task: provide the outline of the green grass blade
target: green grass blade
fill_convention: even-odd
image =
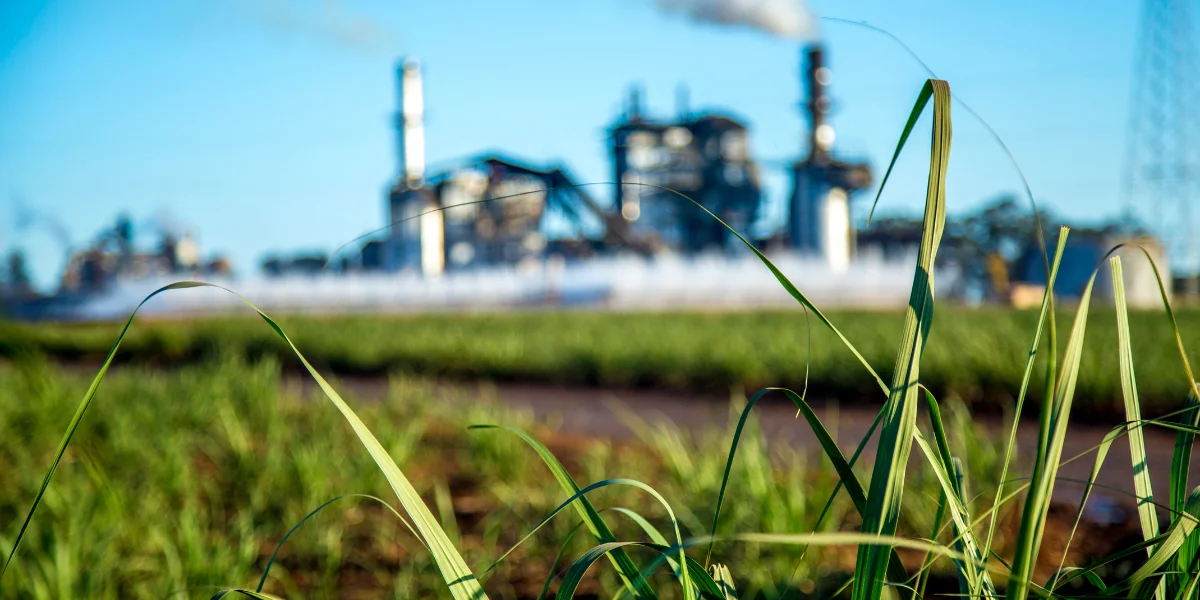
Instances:
[[[558,514],[594,490],[609,486],[620,485],[635,487],[648,493],[664,507],[673,525],[677,542],[678,555],[681,560],[685,558],[682,534],[676,517],[670,505],[661,494],[652,487],[640,481],[624,478],[613,478],[594,483],[579,490],[557,507],[506,552],[494,561],[489,571],[505,559],[521,545],[529,539]],[[684,590],[684,599],[690,599],[694,591],[687,571],[682,569],[679,573],[680,582]],[[478,425],[471,428],[490,429],[504,429],[521,434],[525,433],[511,428],[488,425]],[[637,578],[644,580],[638,571]],[[619,545],[612,550],[620,550]],[[589,522],[585,516],[584,523]],[[633,592],[628,585],[626,589]]]
[[[1138,422],[1142,420],[1134,369],[1128,318],[1128,311],[1120,256],[1113,256],[1110,261],[1118,330],[1118,348],[1122,388],[1127,421]],[[1159,533],[1159,524],[1153,504],[1153,494],[1146,454],[1143,428],[1130,426],[1128,434],[1134,477],[1134,490],[1139,498],[1137,509],[1144,539],[1149,539]],[[1160,590],[1158,596],[1161,600],[1165,592]]]
[[[622,507],[608,507],[598,512],[611,511],[624,515],[633,521],[650,539],[654,543],[665,547],[670,546],[669,542],[653,524],[640,514],[635,511]],[[668,554],[657,560],[665,560],[670,566],[677,577],[681,577],[677,561]],[[656,561],[642,570],[641,575],[645,578],[652,574],[660,563]],[[617,598],[623,598],[629,592],[628,588],[624,588]],[[581,522],[571,531],[574,531],[585,523]],[[549,581],[542,593],[549,589]],[[703,587],[703,581],[698,584]]]
[[[1190,389],[1189,400],[1179,420],[1183,425],[1200,423],[1200,409],[1196,408],[1195,399],[1200,397],[1200,386],[1196,380],[1185,349],[1175,313],[1168,297],[1167,288],[1150,253],[1142,246],[1133,246],[1140,250],[1152,269],[1171,328],[1184,372]],[[1190,463],[1191,446],[1195,436],[1189,437],[1188,432],[1181,430],[1177,433],[1176,446],[1173,454],[1170,484],[1170,502],[1174,517],[1171,524],[1184,513],[1185,503],[1184,496],[1188,488],[1187,474]],[[1179,552],[1178,565],[1185,573],[1190,566],[1190,559],[1200,553],[1200,536],[1193,535],[1188,538]],[[1171,593],[1177,592],[1185,583],[1182,577],[1167,578]],[[1110,250],[1111,254],[1122,246],[1118,246]],[[1143,529],[1147,520],[1143,518]],[[1158,596],[1163,596],[1160,588]],[[1152,507],[1149,512],[1154,515]]]
[[[1089,304],[1096,276],[1094,271],[1080,299],[1080,303],[1068,342],[1053,397],[1045,399],[1039,426],[1038,455],[1020,524],[1006,597],[1012,600],[1023,600],[1030,593],[1029,582],[1036,562],[1055,480],[1060,462],[1082,354]]]
[[[1185,507],[1189,472],[1196,433],[1192,431],[1177,430],[1172,460],[1169,503],[1172,513],[1171,526],[1175,524]],[[1177,565],[1182,572],[1187,573],[1190,566],[1200,558],[1200,538],[1191,535],[1180,549]],[[1195,395],[1189,393],[1188,400],[1183,413],[1177,416],[1180,424],[1194,428],[1200,428],[1200,403]],[[1182,586],[1195,586],[1196,576]]]
[[[871,206],[868,217],[868,224],[870,224],[875,209],[884,190],[899,156],[927,103],[934,93],[934,88],[927,83],[921,90],[902,132],[892,158],[889,163]]]
[[[889,390],[887,385],[861,353],[824,313],[819,310],[775,265],[772,261],[739,232],[730,226],[699,202],[685,194],[664,186],[641,183],[637,185],[656,189],[672,194],[690,202],[717,222],[746,246],[768,269],[785,290],[803,307],[809,311],[836,336],[873,378],[882,391],[887,394]]]
[[[153,292],[138,305],[127,320],[98,372],[72,417],[55,453],[55,456],[49,468],[13,543],[12,548],[0,572],[0,582],[11,564],[38,507],[59,465],[69,443],[77,430],[101,383],[138,311],[149,299],[169,289],[180,289],[202,285],[189,282],[181,282],[168,285]]]
[[[1190,586],[1195,589],[1194,577],[1189,581],[1187,574],[1200,574],[1200,527],[1196,527],[1186,537],[1177,554],[1176,562],[1178,571],[1182,576],[1178,575],[1172,579],[1176,590],[1185,589]],[[1180,593],[1184,597],[1190,597],[1194,592],[1188,594]]]
[[[846,489],[857,511],[863,516],[868,506],[862,486],[838,447],[819,418],[805,399],[791,390],[783,388],[768,388],[768,390],[777,390],[783,393],[796,405],[799,412],[803,415],[838,475],[840,482]],[[893,581],[908,581],[908,576],[893,549],[890,554],[894,560],[888,561],[887,574]]]
[[[941,464],[946,473],[953,473],[953,461],[938,402],[932,393],[928,389],[924,389],[927,409],[929,414],[931,428]],[[943,489],[942,492],[957,495],[960,501],[964,501],[960,491]]]
[[[948,83],[938,80],[928,80],[912,112],[919,116],[931,96],[934,102],[930,166],[923,227],[913,285],[889,394],[887,413],[884,418],[861,531],[866,534],[891,535],[896,531],[903,494],[905,474],[916,428],[919,364],[933,319],[933,269],[945,221],[945,191],[952,130],[950,116],[950,93]],[[864,545],[859,548],[855,571],[854,600],[873,600],[881,596],[891,555],[890,549],[876,545]]]
[[[1047,285],[1043,295],[1037,326],[1028,353],[1013,415],[1013,421],[1010,428],[1003,464],[992,509],[982,555],[986,557],[990,556],[1000,507],[999,502],[1004,496],[1004,489],[1015,450],[1018,428],[1029,385],[1035,365],[1038,349],[1042,343],[1041,338],[1048,321],[1051,335],[1053,337],[1053,292],[1058,272],[1069,232],[1069,228],[1061,227],[1059,233],[1057,245],[1047,279]],[[1051,343],[1050,360],[1053,361],[1053,345]]]
[[[961,488],[956,482],[958,478],[955,473],[954,461],[950,460],[949,471],[940,461],[940,452],[930,447],[929,442],[918,432],[914,432],[914,441],[928,459],[946,498],[946,511],[954,527],[955,537],[953,545],[957,552],[969,560],[959,562],[959,573],[968,585],[970,595],[976,596],[984,592],[990,596],[994,595],[994,588],[989,575],[978,566],[984,563],[978,544],[967,516],[967,512],[961,497]]]
[[[872,545],[929,552],[935,555],[953,560],[972,560],[944,545],[925,540],[914,539],[894,536],[867,534],[859,532],[830,532],[828,533],[796,534],[778,533],[743,533],[723,537],[722,539],[750,543],[774,545],[827,546],[853,546]]]
[[[80,403],[59,445],[53,461],[33,502],[0,574],[0,581],[6,572],[58,466],[87,409],[91,404],[100,385],[137,313],[146,302],[161,293],[172,290],[200,287],[212,287],[232,294],[256,312],[288,346],[329,399],[342,414],[385,477],[429,549],[453,597],[457,600],[478,600],[486,597],[476,578],[410,483],[383,447],[351,408],[307,360],[277,323],[245,298],[223,287],[202,282],[184,281],[163,286],[146,297],[134,310],[126,322],[95,378]]]
[[[942,487],[941,493],[946,499],[945,508],[951,519],[955,533],[954,548],[977,562],[957,564],[961,583],[965,584],[967,588],[964,593],[973,596],[985,595],[992,598],[995,594],[995,588],[987,571],[973,565],[983,563],[985,556],[981,551],[971,523],[966,503],[965,478],[960,461],[952,458],[939,406],[936,399],[929,390],[925,388],[925,397],[937,452],[936,459],[940,459],[940,464],[935,464],[935,455],[930,452],[919,431],[915,433],[916,440],[926,454]]]
[[[973,562],[981,569],[986,569],[991,572],[1002,573],[1002,571],[956,551],[944,545],[929,541],[894,536],[887,536],[847,532],[835,533],[790,534],[768,533],[746,533],[723,537],[722,539],[751,543],[779,545],[825,546],[874,545],[920,551],[957,561]],[[1036,596],[1049,597],[1048,591],[1027,579],[1026,585]]]
[[[761,533],[746,533],[721,536],[721,540],[771,545],[830,546],[877,545],[883,547],[908,549],[929,552],[937,556],[958,560],[972,560],[943,545],[927,541],[893,536],[883,536],[852,532],[833,532],[806,534]],[[626,541],[597,545],[579,558],[565,577],[557,598],[564,600],[572,597],[587,568],[603,555],[617,548],[640,547],[651,549],[663,554],[658,561],[677,552],[677,548],[642,542]],[[695,574],[696,570],[703,572],[703,566],[688,558],[689,571]],[[688,546],[706,544],[710,541],[705,537],[685,541]],[[1035,591],[1042,592],[1041,588],[1030,583]]]
[[[694,587],[695,594],[703,598],[712,598],[716,600],[724,600],[723,592],[710,570],[706,570],[703,565],[688,557],[687,562],[688,573]],[[643,571],[643,575],[649,578],[663,563],[667,563],[679,578],[680,570],[672,552],[664,551],[653,559]],[[677,551],[677,547],[666,544],[661,544],[663,550]],[[689,547],[694,544],[685,542],[685,547]],[[622,593],[618,598],[624,597]]]
[[[717,600],[727,600],[724,594],[724,588],[714,580],[710,573],[699,563],[688,557],[686,559],[688,576],[693,585],[693,597]],[[671,557],[673,548],[669,548],[662,554],[664,561]]]
[[[761,397],[770,390],[763,389],[753,395],[748,401],[742,412],[735,430],[723,475],[709,535],[712,539],[707,549],[704,564],[709,566],[721,510],[739,441],[752,408]],[[807,346],[805,372],[805,386],[800,395],[802,401],[806,395],[812,353],[811,334],[811,325],[809,321],[809,310],[804,307]],[[875,426],[874,423],[865,438],[870,438]],[[836,487],[832,494],[836,495],[837,491]],[[824,510],[818,521],[824,516]]]
[[[765,388],[752,396],[743,410],[737,426],[723,476],[709,541],[709,555],[713,544],[717,538],[715,534],[720,510],[732,468],[734,456],[746,421],[753,406],[766,394],[773,391],[781,392],[796,405],[799,414],[804,417],[839,476],[839,480],[817,520],[817,527],[831,506],[835,496],[841,487],[845,486],[855,508],[861,515],[866,506],[865,493],[852,468],[882,416],[882,412],[876,418],[856,450],[851,460],[847,462],[832,437],[803,395],[786,388]],[[903,567],[897,558],[889,563],[889,575],[892,579],[902,581],[908,579]]]
[[[1182,338],[1175,313],[1168,296],[1168,289],[1150,253],[1144,248],[1140,246],[1135,246],[1142,252],[1149,264],[1155,277],[1160,294],[1160,297],[1171,325],[1176,344],[1191,393],[1200,399],[1200,384],[1197,380],[1190,363]],[[1117,245],[1110,253],[1121,247]]]
[[[615,538],[607,525],[562,464],[543,444],[525,432],[515,427],[491,425],[472,425],[470,429],[486,430],[495,429],[506,431],[518,437],[531,447],[547,466],[565,493],[573,499],[575,508],[591,533],[600,543],[615,542]],[[618,548],[608,555],[626,587],[638,598],[653,598],[657,597],[644,578],[640,575],[640,571],[623,549]]]
[[[1105,592],[1107,588],[1105,583],[1095,572],[1086,570],[1079,567],[1066,567],[1060,569],[1056,575],[1056,579],[1060,575],[1070,575],[1075,572],[1079,572],[1088,582],[1097,587],[1100,592]]]
[[[652,542],[663,545],[669,545],[669,542],[656,527],[640,514],[627,508],[621,507],[613,507],[606,509],[624,515],[634,522],[649,537]]]
[[[1179,600],[1194,600],[1200,597],[1200,555],[1197,555],[1186,569],[1182,573],[1192,573],[1186,585],[1179,596]]]
[[[1176,422],[1153,420],[1146,420],[1142,423],[1150,424],[1175,431],[1185,431],[1193,434],[1194,435],[1200,435],[1200,426],[1196,426]]]
[[[457,525],[453,503],[450,492],[448,483],[443,479],[436,482],[433,490],[434,498],[434,504],[439,514],[441,522],[448,538],[456,546],[462,545],[462,537]]]
[[[555,577],[559,565],[571,541],[575,535],[586,522],[581,521],[572,528],[564,539],[554,560],[551,565],[546,580],[540,593],[537,600],[544,600]]]
[[[1186,502],[1188,477],[1196,434],[1190,431],[1179,430],[1176,435],[1176,439],[1173,453],[1170,486],[1170,506],[1174,514],[1181,512]],[[1200,427],[1200,402],[1195,395],[1189,393],[1184,412],[1177,416],[1180,424],[1192,427]]]
[[[925,596],[925,591],[934,561],[934,557],[932,553],[927,551],[922,561],[922,565],[917,574],[917,583],[912,600],[916,600]],[[935,514],[932,532],[929,539],[936,543],[938,538],[945,515],[947,498],[945,492],[941,492],[939,496],[938,507]]]
[[[631,519],[649,537],[651,542],[665,546],[669,546],[670,542],[663,536],[659,530],[644,517],[635,511],[621,507],[612,507],[607,509],[624,515]],[[665,556],[666,562],[670,565],[676,577],[682,576],[678,562],[670,556]],[[659,567],[656,561],[641,571],[643,578],[647,578]],[[625,588],[617,597],[624,598],[629,589]]]
[[[260,315],[292,349],[305,368],[343,415],[383,472],[393,490],[425,540],[453,596],[458,600],[475,600],[487,597],[476,578],[411,484],[372,433],[323,377],[311,366],[278,325],[265,314],[255,309]]]
[[[1168,534],[1162,534],[1150,540],[1142,541],[1120,549],[1096,561],[1084,568],[1078,568],[1064,572],[1063,576],[1057,582],[1057,586],[1061,587],[1081,577],[1090,578],[1088,574],[1098,576],[1096,572],[1118,562],[1132,558],[1147,548],[1151,548],[1157,544],[1162,542],[1168,538]]]
[[[250,590],[242,589],[231,589],[229,590],[223,590],[213,595],[211,600],[218,600],[228,595],[233,594],[250,597],[259,600],[282,600],[279,597]]]
[[[743,431],[752,409],[759,399],[769,392],[769,389],[763,389],[753,395],[746,403],[735,429],[722,478],[709,535],[711,539],[705,555],[704,565],[710,564],[713,547],[720,516],[730,476],[732,471],[737,448]]]
[[[754,394],[743,409],[735,430],[722,479],[710,533],[710,540],[706,555],[705,565],[709,563],[721,511],[740,438],[751,411],[757,401],[769,392],[778,391],[785,394],[797,406],[798,414],[804,416],[839,475],[839,480],[817,519],[815,527],[819,527],[838,492],[842,486],[849,485],[848,492],[859,513],[865,508],[865,496],[852,468],[882,417],[882,412],[877,416],[860,442],[851,460],[847,462],[825,427],[812,409],[807,403],[804,395],[785,388],[766,388]],[[903,567],[891,571],[893,576],[903,575]]]
[[[1070,571],[1064,566],[1072,542],[1082,518],[1085,509],[1098,476],[1112,444],[1128,430],[1124,424],[1112,429],[1103,439],[1096,451],[1096,456],[1079,503],[1073,525],[1064,547],[1057,572],[1052,578],[1048,586],[1052,593],[1058,586],[1058,581],[1061,575]],[[1151,548],[1147,546],[1147,552],[1152,552]]]
[[[846,465],[851,469],[855,466],[880,423],[885,413],[886,407],[886,402],[884,407],[878,412],[854,451]],[[828,497],[814,524],[812,533],[817,533],[820,527],[832,506],[837,495],[844,485],[843,479],[839,476],[834,488]],[[801,552],[800,561],[804,559],[807,549]],[[803,413],[798,408],[798,415]]]
[[[1112,595],[1133,588],[1147,589],[1142,584],[1147,583],[1155,577],[1160,568],[1167,564],[1175,555],[1200,522],[1200,487],[1197,487],[1189,496],[1184,512],[1176,523],[1169,530],[1165,538],[1154,550],[1147,561],[1143,564],[1125,581],[1120,584],[1110,587],[1107,594]]]
[[[1200,398],[1200,386],[1191,367],[1182,338],[1175,313],[1168,296],[1167,288],[1150,253],[1143,247],[1137,246],[1150,265],[1158,286],[1161,299],[1171,326],[1185,375],[1190,388],[1189,400],[1180,419],[1182,425],[1200,425],[1200,408],[1197,403]],[[1180,429],[1177,434],[1175,450],[1173,454],[1171,478],[1170,480],[1171,508],[1173,512],[1172,528],[1177,524],[1177,519],[1181,518],[1186,509],[1187,500],[1183,499],[1188,487],[1187,475],[1191,459],[1191,447],[1196,434]],[[1193,534],[1186,539],[1179,552],[1179,567],[1185,572],[1196,567],[1196,563],[1200,561],[1200,536]],[[1195,577],[1186,584],[1194,590]],[[1193,560],[1188,561],[1189,555]]]
[[[738,596],[732,575],[728,567],[722,564],[715,564],[710,567],[710,573],[715,583],[722,593],[724,600],[738,600]]]
[[[722,592],[711,571],[711,567],[707,570],[699,563],[688,557],[687,562],[688,571],[697,594],[702,597],[720,600],[724,598]],[[669,564],[676,576],[681,576],[678,564],[671,552],[661,552],[656,558],[652,560],[642,572],[643,576],[648,577],[654,573],[664,562]],[[676,548],[666,543],[653,542],[663,548],[673,550]],[[683,547],[690,547],[696,544],[694,540],[685,540]],[[624,590],[617,596],[618,600],[624,597]]]
[[[264,568],[263,573],[255,590],[257,592],[261,592],[267,580],[270,571],[283,547],[294,532],[328,506],[343,499],[353,498],[373,500],[381,504],[389,510],[413,535],[424,546],[424,541],[408,521],[387,502],[377,497],[366,494],[347,494],[335,497],[325,502],[307,514],[288,531],[279,542]]]
[[[667,546],[646,542],[625,541],[602,543],[590,549],[573,563],[564,576],[556,595],[557,600],[568,600],[573,598],[579,584],[586,573],[595,562],[609,553],[629,547],[638,547],[653,550],[660,554],[660,560],[664,561],[672,555],[683,555],[682,546]],[[687,567],[685,573],[697,586],[689,590],[689,594],[697,594],[703,598],[714,600],[726,600],[720,588],[704,568],[692,559],[686,557]],[[655,564],[662,564],[657,560]]]
[[[971,597],[995,597],[995,592],[989,576],[985,570],[974,566],[982,563],[982,558],[979,554],[978,543],[972,529],[968,528],[964,530],[955,524],[954,529],[955,536],[954,548],[960,552],[974,557],[978,563],[958,563],[958,574],[960,593],[964,593]],[[970,515],[966,508],[965,500],[967,496],[966,477],[961,460],[955,457],[952,462],[955,490],[960,502],[964,507],[963,514],[964,520]]]

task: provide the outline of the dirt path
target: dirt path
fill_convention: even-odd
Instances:
[[[468,396],[491,396],[511,407],[529,410],[539,421],[556,423],[566,432],[594,438],[627,439],[636,436],[617,413],[623,406],[648,423],[667,422],[684,429],[726,428],[730,417],[729,397],[646,390],[616,390],[512,384],[461,384],[447,388],[467,391]],[[769,442],[820,451],[817,439],[802,418],[798,419],[793,405],[782,397],[767,397],[754,409]],[[817,401],[813,406],[848,458],[867,431],[877,411],[864,405],[839,406],[835,403]],[[1133,472],[1128,441],[1122,437],[1112,446],[1097,482],[1119,491],[1101,494],[1122,505],[1133,506],[1129,495],[1133,490]],[[1166,502],[1175,437],[1173,431],[1154,426],[1146,430],[1146,446],[1153,487],[1157,502]],[[1092,449],[1111,429],[1101,425],[1073,425],[1068,433],[1063,455],[1065,460]],[[1009,478],[1028,476],[1038,435],[1036,420],[1024,420],[1018,430],[1019,463]],[[387,393],[387,380],[378,378],[341,378],[338,384],[350,397],[379,400]],[[1087,480],[1095,457],[1094,451],[1060,468],[1059,479]],[[1074,503],[1079,499],[1083,486],[1060,480],[1054,499]],[[975,420],[997,434],[1002,447],[1007,430],[999,417],[979,417]],[[1200,482],[1200,445],[1194,445],[1189,481]],[[306,389],[312,386],[297,376],[288,382]],[[711,450],[723,456],[729,451],[724,444]],[[870,444],[867,453],[870,457],[874,443]]]

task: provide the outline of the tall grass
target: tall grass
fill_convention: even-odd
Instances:
[[[896,149],[898,156],[928,102],[933,102],[931,155],[923,232],[910,301],[899,337],[889,386],[844,333],[763,255],[746,242],[795,300],[840,341],[885,395],[876,424],[847,460],[801,392],[784,391],[819,438],[860,523],[859,532],[795,529],[774,532],[734,531],[721,528],[719,503],[712,511],[712,534],[685,538],[685,518],[658,488],[638,479],[609,478],[581,487],[557,457],[532,436],[511,429],[550,470],[564,498],[517,546],[563,515],[575,514],[597,544],[570,563],[558,581],[557,598],[571,598],[591,568],[607,559],[627,594],[635,597],[734,598],[737,582],[760,566],[723,560],[724,549],[736,545],[858,548],[850,589],[853,598],[862,600],[894,595],[914,597],[922,593],[926,574],[943,560],[957,573],[960,595],[971,597],[1115,596],[1196,598],[1200,577],[1199,487],[1188,494],[1187,463],[1196,428],[1194,402],[1158,419],[1145,419],[1140,412],[1119,260],[1113,262],[1120,372],[1127,421],[1100,446],[1095,470],[1099,470],[1107,444],[1149,425],[1175,429],[1179,436],[1172,472],[1170,506],[1155,504],[1145,476],[1145,454],[1137,433],[1130,437],[1143,539],[1087,566],[1063,566],[1047,581],[1034,581],[1080,374],[1094,277],[1078,307],[1061,358],[1058,354],[1052,294],[1047,292],[1025,361],[1018,403],[1022,403],[1040,353],[1046,356],[1038,441],[1032,475],[1020,484],[1002,482],[989,510],[977,514],[967,483],[964,457],[955,454],[932,386],[921,380],[925,345],[935,329],[932,268],[945,218],[945,188],[951,139],[950,92],[946,82],[931,80],[923,87]],[[271,318],[254,308],[312,376],[380,470],[401,507],[399,516],[424,546],[451,596],[464,600],[487,597],[475,571],[467,564],[449,518],[438,520],[389,451]],[[643,534],[619,539],[593,498],[598,490],[626,488],[660,506],[666,532],[643,526]],[[14,539],[1,578],[7,573],[63,459],[133,319],[132,315],[76,411]],[[902,530],[903,507],[912,500],[909,471],[932,472],[939,499],[930,537],[922,538]],[[1007,558],[994,553],[993,525],[980,537],[982,523],[995,523],[1002,507],[1021,502],[1016,540]],[[1165,324],[1174,335],[1179,359],[1173,378],[1200,397],[1173,312],[1164,292]],[[866,486],[854,469],[875,429],[880,431]],[[728,485],[737,463],[726,461],[718,502],[736,497],[739,490]],[[912,573],[900,562],[899,550],[913,550],[926,557]],[[1137,556],[1140,563],[1130,572],[1110,574],[1101,567]],[[699,564],[692,555],[697,547],[714,548],[712,565]],[[929,426],[920,428],[917,417],[923,399],[929,413]],[[1166,531],[1156,531],[1156,509],[1168,515]],[[1046,261],[1053,279],[1062,248]],[[201,284],[188,282],[162,288],[192,287]],[[637,522],[648,521],[638,513],[627,513]],[[261,589],[234,591],[259,596]],[[1085,502],[1094,484],[1085,487]],[[737,437],[728,455],[737,451]],[[910,459],[915,444],[918,460]]]
[[[357,493],[387,499],[389,488],[336,411],[323,410],[321,393],[279,378],[280,364],[270,360],[250,364],[231,356],[171,371],[129,366],[111,372],[97,400],[106,408],[88,413],[0,590],[0,598],[164,598],[172,593],[209,596],[217,585],[256,588],[278,543],[307,513],[338,497],[286,538],[262,590],[287,597],[438,597],[444,583],[420,543],[384,506]],[[582,439],[500,404],[492,394],[446,388],[408,377],[396,377],[383,397],[347,397],[410,478],[493,598],[537,598],[560,550],[571,559],[588,549],[586,528],[575,529],[572,513],[554,519],[490,572],[488,567],[566,497],[541,460],[521,439],[498,431],[467,430],[463,423],[500,423],[525,430],[551,449],[581,486],[618,476],[649,482],[670,502],[686,538],[708,535],[727,460],[724,454],[745,400],[734,396],[729,428],[688,428],[627,416],[635,436],[616,441]],[[26,358],[0,369],[0,464],[18,467],[0,470],[0,524],[0,552],[6,552],[54,448],[53,442],[90,381],[43,359]],[[838,475],[808,450],[767,438],[753,412],[746,419],[720,520],[721,531],[811,531]],[[831,594],[853,566],[853,552],[758,545],[717,543],[713,554],[726,563],[758,566],[735,581],[742,598],[789,597],[805,589]],[[649,536],[626,507],[666,535],[670,526],[662,506],[633,490],[609,487],[593,502],[618,540]],[[999,465],[990,432],[974,427],[965,408],[951,404],[946,425],[959,450],[970,456],[968,479],[993,481]],[[903,518],[909,531],[929,531],[938,488],[927,472],[913,472]],[[834,503],[819,530],[823,533],[858,527],[854,509],[844,495]],[[593,569],[580,591],[587,596],[623,585],[610,568]],[[937,566],[934,586],[948,582],[945,563]],[[1085,521],[1080,537],[1095,542],[1097,531]],[[691,557],[703,564],[701,548]]]

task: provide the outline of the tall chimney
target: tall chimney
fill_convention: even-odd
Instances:
[[[679,83],[676,89],[676,104],[677,120],[684,121],[690,120],[691,116],[690,103],[689,99],[690,95],[688,86],[684,83]]]
[[[425,165],[425,140],[423,122],[423,95],[420,63],[412,57],[402,60],[397,70],[400,101],[400,110],[396,117],[398,135],[399,173],[400,183],[409,188],[418,188],[423,185]]]
[[[824,64],[822,46],[814,44],[806,48],[803,53],[806,64],[804,75],[804,82],[806,87],[807,101],[803,106],[809,122],[809,160],[819,160],[828,158],[836,135],[831,125],[826,121],[831,109],[831,101],[826,90],[832,81],[832,72]]]
[[[628,117],[632,120],[640,120],[642,117],[642,104],[643,90],[641,84],[635,83],[629,87],[629,96]]]

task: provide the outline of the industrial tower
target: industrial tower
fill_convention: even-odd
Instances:
[[[1196,239],[1196,211],[1193,204],[1199,196],[1200,164],[1195,144],[1200,143],[1195,82],[1198,74],[1192,35],[1192,14],[1189,0],[1143,0],[1134,67],[1122,194],[1123,209],[1128,217],[1137,216],[1160,237],[1169,257],[1173,271],[1192,280],[1200,273],[1200,243]]]
[[[800,253],[823,256],[834,271],[843,271],[848,267],[856,245],[850,202],[852,194],[870,187],[872,177],[870,167],[864,163],[850,163],[837,159],[832,152],[836,133],[828,121],[833,103],[827,91],[832,81],[832,71],[824,64],[824,49],[817,44],[802,50],[803,80],[807,98],[801,109],[809,121],[808,156],[792,165],[793,185],[789,206],[788,226],[785,233],[792,247]]]

